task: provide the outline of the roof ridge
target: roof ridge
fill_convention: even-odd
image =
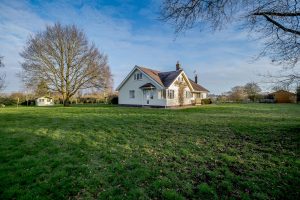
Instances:
[[[177,72],[179,70],[174,70],[172,71],[167,71],[161,72],[159,73],[164,73]],[[183,70],[182,69],[182,71],[183,71]]]
[[[153,69],[142,66],[135,65],[139,68],[141,68],[153,71],[160,73],[162,73],[160,71]]]
[[[142,68],[153,71],[160,73],[167,73],[179,71],[179,70],[164,71],[161,71],[154,69],[143,66],[135,65],[139,68]],[[180,69],[180,71],[185,71],[182,69]]]

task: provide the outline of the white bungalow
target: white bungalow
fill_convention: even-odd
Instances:
[[[53,98],[45,96],[41,97],[40,97],[36,99],[36,106],[52,106],[54,105],[54,101]]]
[[[196,75],[194,81],[188,78],[183,69],[181,69],[180,64],[177,62],[175,71],[163,72],[158,71],[143,67],[135,66],[131,71],[116,89],[119,93],[119,105],[138,106],[167,107],[170,107],[186,105],[194,105],[198,103],[203,99],[207,98],[208,90],[198,84],[197,76]]]

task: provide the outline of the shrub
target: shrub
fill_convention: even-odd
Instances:
[[[34,106],[35,104],[35,100],[33,99],[29,100],[28,99],[28,103],[27,101],[24,101],[20,104],[26,106],[28,105],[29,106]]]
[[[203,104],[211,104],[212,102],[210,98],[206,98],[208,99],[202,99],[201,102]]]
[[[118,104],[118,96],[115,96],[111,98],[109,103],[114,104]]]
[[[113,94],[109,95],[107,99],[107,103],[112,104],[118,104],[118,95],[116,94]]]
[[[17,100],[15,99],[13,99],[9,97],[0,97],[0,104],[7,105],[5,106],[10,105],[16,105],[17,104]]]

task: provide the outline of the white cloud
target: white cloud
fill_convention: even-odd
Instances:
[[[265,60],[254,63],[249,63],[251,57],[255,55],[258,49],[256,44],[247,40],[247,33],[243,32],[239,32],[231,29],[213,34],[206,32],[200,33],[197,29],[189,31],[187,33],[176,38],[172,29],[161,22],[156,20],[155,9],[157,2],[153,1],[154,5],[142,9],[138,12],[138,16],[146,18],[147,24],[139,24],[133,19],[120,18],[121,14],[120,9],[112,6],[107,6],[100,9],[94,5],[76,4],[81,9],[75,9],[74,4],[64,3],[43,2],[40,6],[33,6],[21,1],[6,1],[0,4],[0,54],[5,57],[8,85],[7,92],[21,90],[21,85],[18,79],[15,75],[21,68],[19,63],[22,61],[19,54],[26,42],[28,35],[44,29],[45,25],[54,23],[58,21],[64,24],[76,24],[86,32],[89,40],[94,42],[101,50],[108,54],[112,72],[114,76],[115,87],[121,82],[134,65],[142,65],[154,68],[163,71],[174,70],[176,61],[180,60],[184,68],[190,76],[193,76],[193,72],[196,68],[200,76],[200,81],[203,86],[208,88],[212,93],[220,93],[228,90],[235,85],[243,84],[248,81],[259,80],[256,72],[264,73],[265,69],[269,69],[273,67]]]

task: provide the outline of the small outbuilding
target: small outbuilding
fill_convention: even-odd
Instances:
[[[44,96],[42,97],[40,97],[36,99],[36,106],[52,106],[54,105],[54,101],[52,97]]]
[[[272,95],[274,99],[275,103],[296,103],[296,94],[288,91],[283,90],[279,90],[270,94],[271,95]]]

